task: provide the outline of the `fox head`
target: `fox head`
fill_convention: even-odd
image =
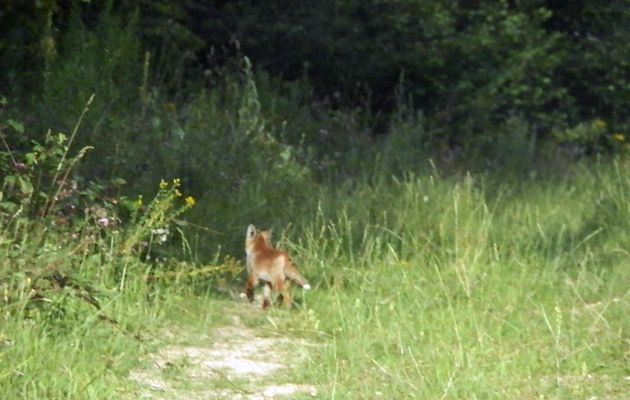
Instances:
[[[272,230],[258,231],[256,227],[252,224],[250,224],[247,229],[245,245],[247,249],[253,246],[258,237],[262,237],[263,240],[266,245],[271,246],[271,240]]]
[[[256,227],[252,224],[250,224],[247,229],[246,237],[246,241],[248,238],[249,240],[253,239],[257,232]]]

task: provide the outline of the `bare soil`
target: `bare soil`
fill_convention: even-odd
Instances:
[[[245,326],[240,316],[236,315],[231,318],[231,324],[211,330],[211,339],[194,345],[186,345],[174,344],[165,346],[155,353],[149,355],[143,368],[132,371],[129,378],[140,386],[140,399],[165,399],[185,400],[208,399],[240,399],[249,400],[310,398],[318,394],[315,385],[299,384],[290,382],[291,368],[300,368],[304,361],[305,347],[314,345],[303,340],[284,336],[262,336],[253,329]],[[242,307],[260,307],[241,304]]]

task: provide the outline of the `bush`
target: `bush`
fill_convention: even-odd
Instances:
[[[149,273],[154,274],[152,265],[142,263],[155,258],[156,248],[170,242],[174,233],[183,233],[177,227],[178,217],[195,205],[195,199],[180,192],[180,181],[161,182],[156,197],[145,205],[140,197],[133,200],[115,193],[124,182],[115,180],[109,185],[81,179],[76,173],[77,167],[89,148],[84,148],[75,155],[70,156],[69,147],[79,128],[79,123],[69,137],[63,134],[49,135],[43,144],[34,142],[31,149],[24,151],[11,149],[8,139],[15,135],[22,135],[25,127],[14,121],[9,121],[0,131],[4,149],[0,153],[3,176],[0,186],[0,283],[4,304],[10,314],[55,324],[54,331],[61,334],[64,324],[74,325],[87,310],[116,325],[115,321],[100,313],[105,300],[111,296],[113,291],[124,291],[129,282],[148,282]],[[181,237],[180,242],[185,244],[185,238]],[[56,321],[65,321],[59,326]]]

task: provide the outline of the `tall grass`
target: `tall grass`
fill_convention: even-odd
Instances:
[[[240,267],[233,262],[203,266],[154,257],[156,252],[146,246],[163,234],[152,234],[156,226],[149,225],[157,213],[169,214],[162,195],[158,195],[158,201],[149,206],[148,216],[144,216],[128,226],[116,226],[117,233],[93,227],[90,220],[72,223],[81,230],[61,229],[51,224],[51,219],[35,220],[20,218],[8,223],[4,218],[0,223],[0,390],[3,399],[47,399],[78,398],[82,399],[135,398],[139,389],[127,379],[129,371],[138,365],[143,354],[155,348],[156,341],[171,323],[178,324],[186,319],[196,296],[206,294],[213,278]],[[161,219],[159,226],[171,226]]]
[[[294,311],[272,310],[272,328],[287,334],[304,336],[319,344],[310,350],[307,368],[294,372],[296,379],[319,385],[321,398],[623,398],[627,390],[629,285],[630,180],[627,175],[628,159],[613,162],[581,164],[563,178],[531,178],[510,183],[491,173],[442,176],[438,170],[395,177],[371,176],[351,184],[317,188],[317,202],[304,202],[298,212],[288,207],[293,222],[281,235],[281,246],[290,250],[316,289],[300,297]],[[118,232],[104,228],[93,208],[85,207],[83,216],[64,228],[64,214],[50,212],[51,218],[36,220],[4,212],[0,227],[1,328],[0,333],[0,388],[5,398],[130,398],[142,391],[126,378],[143,354],[154,349],[166,329],[200,319],[207,330],[225,321],[218,317],[223,303],[212,284],[218,271],[236,272],[241,264],[230,260],[221,265],[203,266],[164,260],[149,247],[160,241],[156,230],[179,215],[178,181],[162,181],[156,199],[140,207],[140,199],[131,200],[131,213]],[[233,274],[222,284],[239,285]],[[255,323],[266,325],[269,319],[254,316]]]
[[[628,201],[630,179],[623,173],[628,161],[620,161],[612,165],[586,165],[576,168],[576,175],[553,182],[537,180],[513,184],[493,182],[491,177],[466,176],[462,178],[419,177],[411,176],[384,185],[351,193],[342,206],[322,203],[319,217],[302,231],[302,242],[290,244],[300,254],[308,276],[319,284],[305,300],[305,309],[293,319],[312,322],[303,328],[322,340],[323,348],[314,352],[303,379],[322,383],[327,398],[623,398],[628,389],[628,328],[630,270]]]
[[[15,150],[0,130],[5,148],[0,154],[7,162],[0,165],[0,265],[0,391],[3,399],[70,398],[92,399],[105,398],[128,398],[138,391],[125,377],[141,354],[149,348],[161,321],[174,307],[181,308],[178,299],[198,288],[198,276],[217,276],[234,268],[234,262],[207,266],[192,265],[177,261],[170,255],[160,254],[160,250],[182,230],[177,228],[178,217],[195,204],[195,198],[183,196],[180,179],[160,182],[153,198],[133,200],[123,196],[112,198],[106,192],[112,189],[78,179],[74,171],[86,152],[85,148],[72,156],[70,145],[78,130],[86,108],[69,139],[63,134],[49,135],[43,144],[34,142],[31,149]],[[17,133],[22,133],[23,125],[10,121]],[[191,253],[182,238],[183,256]]]

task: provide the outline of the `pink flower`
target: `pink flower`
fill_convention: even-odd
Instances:
[[[107,227],[109,224],[109,219],[106,217],[102,217],[97,220],[98,224],[104,227]]]

